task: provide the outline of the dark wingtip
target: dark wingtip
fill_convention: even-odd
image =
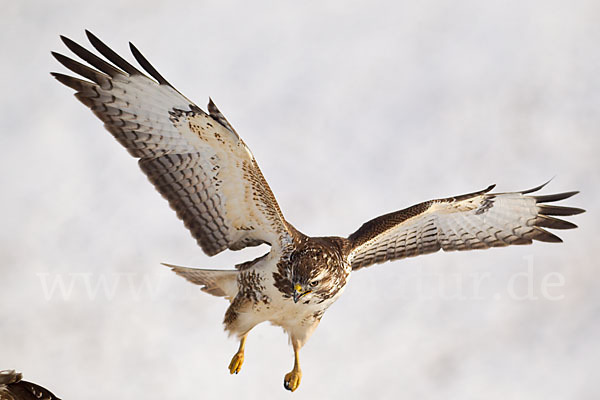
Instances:
[[[67,57],[65,56],[60,53],[53,51],[51,51],[51,55],[58,61],[61,62],[61,59],[63,59]]]
[[[77,65],[81,65],[81,64],[66,56],[62,54],[57,52],[51,51],[51,54],[57,61],[70,70],[74,72],[79,73],[78,70]]]
[[[115,65],[131,75],[143,75],[143,73],[136,68],[119,55],[88,30],[85,30],[88,39],[94,48]]]
[[[86,85],[93,85],[89,82],[67,75],[60,73],[54,72],[49,73],[57,80],[61,83],[77,91],[83,91]]]
[[[580,208],[559,206],[544,204],[538,204],[538,209],[539,214],[544,215],[549,215],[566,216],[577,215],[582,213],[586,211],[586,210]]]
[[[563,241],[561,238],[541,228],[537,227],[535,228],[538,234],[533,237],[534,240],[551,243],[562,243]]]
[[[542,238],[536,238],[536,240],[551,243],[563,243],[563,241],[560,237],[553,234],[548,234],[550,235],[545,236]]]
[[[159,82],[159,84],[168,86],[173,87],[151,64],[135,46],[132,42],[129,42],[129,46],[131,51],[135,58],[142,67],[148,73]]]
[[[56,72],[50,72],[50,75],[57,80],[62,83],[65,83],[62,81],[66,79],[64,78],[69,76],[67,75]]]
[[[579,191],[569,191],[571,192],[566,192],[548,195],[533,196],[533,197],[536,201],[536,203],[541,203],[558,201],[566,199],[571,197],[579,193]]]
[[[542,184],[531,189],[526,190],[519,192],[522,194],[527,194],[535,192],[540,190],[543,188],[555,178],[553,177],[549,179],[549,180]]]
[[[93,40],[100,41],[97,36],[92,33],[92,32],[87,29],[85,29],[85,32],[86,36],[90,42]]]
[[[535,226],[548,228],[555,229],[572,229],[577,228],[577,225],[567,221],[552,217],[544,215],[538,215],[535,221]]]
[[[122,74],[122,71],[113,66],[72,40],[62,35],[60,37],[63,42],[66,46],[71,51],[82,59],[98,69],[102,72],[112,77]]]
[[[72,40],[67,37],[63,35],[59,35],[60,38],[63,43],[68,46],[68,44],[66,43],[73,42]]]
[[[68,69],[77,74],[81,75],[81,76],[99,84],[103,81],[106,76],[100,72],[91,68],[72,59],[59,53],[52,51],[51,53],[54,58],[60,63]]]

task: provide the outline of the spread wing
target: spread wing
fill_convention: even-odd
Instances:
[[[355,232],[349,236],[350,246],[349,260],[354,270],[377,263],[436,252],[441,249],[445,251],[483,249],[518,244],[531,244],[533,240],[549,242],[561,242],[561,239],[542,228],[565,229],[577,228],[575,224],[551,216],[567,216],[582,213],[582,209],[544,204],[569,198],[579,192],[570,192],[541,196],[533,196],[527,195],[542,188],[545,184],[533,189],[521,192],[503,193],[490,193],[494,185],[482,191],[450,198],[427,201],[402,210],[381,216],[365,223]]]
[[[99,57],[67,38],[60,37],[70,50],[93,67],[89,67],[60,54],[52,53],[58,61],[86,80],[58,73],[51,73],[57,80],[76,91],[75,96],[103,121],[105,127],[134,157],[139,158],[139,166],[156,188],[167,200],[207,255],[214,255],[228,248],[234,250],[263,243],[282,247],[290,241],[290,232],[277,203],[251,152],[211,100],[206,113],[170,85],[150,64],[131,43],[131,51],[140,64],[155,80],[150,78],[123,59],[87,30],[88,38],[93,46],[106,60]]]

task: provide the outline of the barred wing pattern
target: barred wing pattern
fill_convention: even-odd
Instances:
[[[528,196],[541,188],[546,184],[524,192],[501,193],[489,193],[495,185],[481,191],[451,198],[427,201],[405,209],[378,217],[364,224],[348,238],[351,246],[349,260],[354,270],[377,263],[436,252],[442,249],[446,251],[480,249],[518,244],[531,244],[533,240],[549,242],[561,242],[561,239],[542,228],[565,229],[577,228],[575,224],[552,217],[574,215],[585,211],[581,209],[544,204],[565,199],[579,192],[570,192],[541,196]]]
[[[175,211],[207,255],[214,255],[228,248],[234,250],[263,243],[282,247],[291,241],[290,233],[278,205],[251,152],[210,99],[207,114],[175,89],[157,72],[137,49],[130,43],[131,51],[138,62],[156,81],[148,77],[122,58],[87,30],[87,36],[94,48],[110,62],[105,61],[71,40],[61,36],[64,43],[75,54],[95,68],[91,68],[58,53],[52,53],[60,63],[86,80],[58,73],[51,73],[57,80],[77,91],[75,96],[93,111],[104,123],[105,128],[138,160],[142,170]]]

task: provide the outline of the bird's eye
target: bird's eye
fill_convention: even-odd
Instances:
[[[314,287],[313,288],[317,286],[319,282],[320,281],[316,280],[309,283],[310,287]]]

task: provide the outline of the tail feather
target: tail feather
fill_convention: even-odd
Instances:
[[[237,280],[238,270],[218,270],[191,268],[162,263],[164,265],[172,269],[178,275],[195,284],[202,286],[201,290],[212,295],[220,297],[224,297],[230,300],[236,296],[238,291]]]

